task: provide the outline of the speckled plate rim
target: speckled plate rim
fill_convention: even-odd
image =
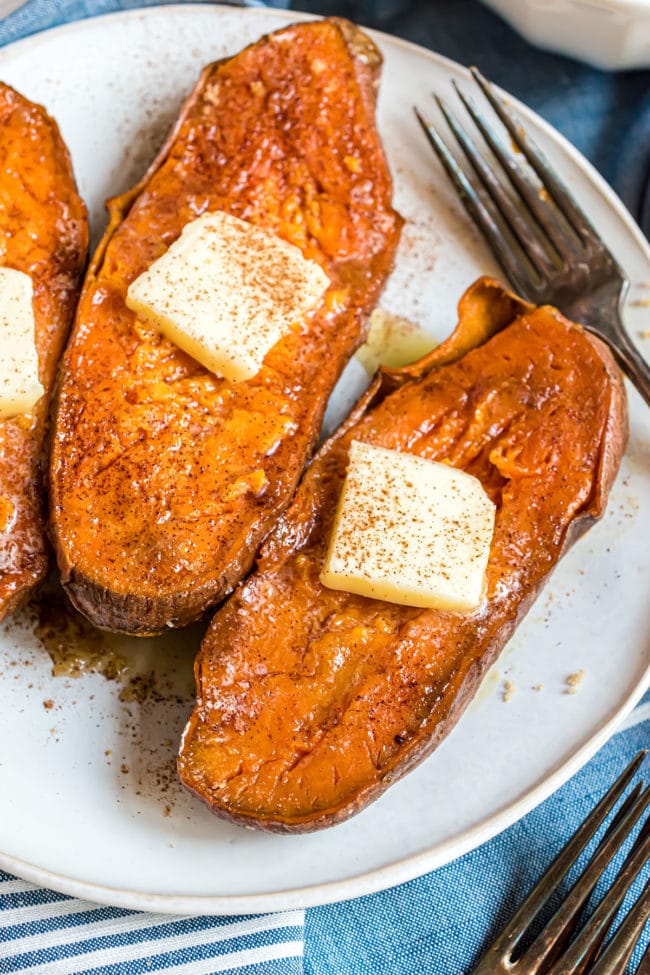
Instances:
[[[82,881],[0,852],[0,868],[33,883],[81,899],[129,909],[176,915],[238,915],[307,908],[371,894],[411,880],[446,864],[479,846],[507,828],[541,803],[573,776],[610,738],[650,687],[650,659],[641,679],[616,709],[548,775],[514,801],[478,825],[431,849],[348,879],[255,895],[161,895],[151,891],[136,891]],[[619,217],[628,234],[650,262],[650,245],[624,205],[596,170],[561,134],[525,105],[509,96],[521,116],[530,121],[576,166],[597,192],[603,203]],[[185,4],[144,8],[107,14],[71,23],[31,36],[0,49],[0,69],[4,51],[24,51],[37,46],[44,35],[79,33],[94,28],[97,22],[109,20],[127,22],[135,16],[164,16],[166,11],[173,11],[175,15],[206,8],[204,4]],[[440,67],[470,72],[456,62],[411,42],[371,29],[370,34],[385,46],[393,45],[427,58]],[[317,18],[304,13],[263,8],[240,8],[242,17],[272,16],[280,25]],[[233,13],[234,7],[210,4],[213,10]]]

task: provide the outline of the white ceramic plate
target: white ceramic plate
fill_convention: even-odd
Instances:
[[[630,445],[604,520],[568,555],[453,734],[428,761],[355,819],[330,830],[306,836],[265,835],[222,823],[179,789],[173,772],[177,739],[190,707],[191,665],[198,634],[171,634],[161,641],[117,641],[136,670],[156,673],[156,693],[143,704],[119,700],[120,686],[96,674],[73,680],[52,677],[49,657],[34,634],[34,614],[27,611],[0,633],[0,866],[27,879],[94,901],[171,913],[245,913],[321,903],[376,891],[437,867],[502,830],[553,791],[602,744],[648,686],[650,657],[647,582],[650,564],[650,414],[632,392]],[[298,15],[205,6],[182,6],[143,10],[86,21],[24,41],[0,52],[0,77],[47,106],[58,119],[74,160],[82,194],[89,203],[96,238],[103,222],[102,200],[136,181],[205,62],[231,53]],[[385,308],[422,324],[439,340],[451,330],[460,293],[479,273],[496,271],[487,251],[467,222],[418,129],[410,107],[415,97],[428,106],[430,90],[449,92],[451,78],[467,83],[465,69],[417,47],[377,34],[386,59],[378,118],[396,182],[396,205],[407,219],[397,268],[381,302]],[[624,209],[585,161],[545,124],[526,111],[526,121],[592,216],[633,281],[632,298],[642,302],[650,293],[650,261],[647,246]],[[345,376],[329,422],[359,390],[364,372],[354,362]],[[647,311],[631,305],[626,316],[633,335],[647,326]],[[565,694],[568,675],[584,670],[579,694]],[[510,701],[502,701],[504,680],[515,687]]]

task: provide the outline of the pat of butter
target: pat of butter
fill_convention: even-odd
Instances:
[[[14,269],[0,266],[0,420],[28,412],[45,392],[38,377],[38,357],[35,342],[35,324],[33,308],[33,284],[30,275]]]
[[[300,249],[261,228],[220,211],[205,214],[186,225],[181,235],[166,252],[129,286],[126,303],[136,314],[152,323],[169,339],[211,371],[233,382],[245,381],[258,373],[269,350],[309,311],[319,305],[330,282],[326,274],[315,262],[304,258]]]
[[[339,501],[324,567],[319,579],[325,587],[410,606],[469,612],[477,608],[482,599],[495,518],[495,507],[476,477],[441,463],[356,441],[351,441],[348,469]]]

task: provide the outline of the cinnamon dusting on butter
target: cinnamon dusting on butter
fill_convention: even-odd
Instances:
[[[12,418],[28,412],[43,395],[44,389],[39,378],[39,366],[35,332],[35,322],[33,304],[33,283],[30,275],[11,267],[0,267],[0,420]]]
[[[481,604],[485,582],[485,574],[494,526],[495,508],[478,479],[461,470],[414,455],[353,440],[350,445],[348,470],[342,488],[320,581],[326,587],[403,605],[459,612],[472,612]]]
[[[318,263],[305,257],[299,248],[265,229],[222,211],[206,212],[185,226],[180,236],[167,251],[128,286],[126,305],[140,317],[153,324],[167,338],[213,373],[231,382],[243,382],[258,374],[268,351],[295,327],[304,327],[307,315],[320,305],[330,283],[328,276]]]

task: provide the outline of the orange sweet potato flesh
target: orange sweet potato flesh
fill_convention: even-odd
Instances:
[[[47,574],[50,558],[47,540],[43,481],[46,468],[45,445],[50,398],[59,360],[72,320],[87,252],[88,234],[86,209],[76,190],[69,156],[56,124],[41,106],[35,105],[7,85],[0,83],[0,264],[32,275],[35,336],[39,365],[39,378],[46,392],[28,414],[0,420],[0,621],[14,611]]]
[[[324,445],[307,471],[294,500],[261,550],[257,569],[216,615],[196,660],[197,701],[180,745],[179,770],[182,782],[220,816],[255,827],[285,832],[321,829],[351,816],[429,754],[449,731],[563,552],[602,513],[627,437],[626,403],[620,375],[605,345],[549,307],[534,309],[484,278],[461,299],[459,327],[453,337],[416,365],[383,377],[342,430]],[[487,574],[487,594],[479,609],[468,615],[406,607],[323,588],[319,578],[352,438],[448,463],[478,476],[498,509]]]
[[[258,546],[289,502],[317,437],[326,401],[345,363],[364,337],[367,317],[392,266],[402,220],[391,207],[392,184],[374,121],[375,92],[381,60],[375,45],[345,21],[329,20],[293,26],[269,35],[231,59],[209,66],[203,73],[167,143],[141,183],[132,192],[109,202],[110,224],[85,282],[73,335],[65,357],[51,464],[52,527],[63,584],[74,604],[98,627],[140,635],[188,624],[226,594],[250,567]],[[271,349],[257,377],[235,385],[215,376],[135,317],[125,304],[127,286],[169,247],[189,220],[213,210],[223,210],[277,233],[323,266],[332,282],[319,308]]]

